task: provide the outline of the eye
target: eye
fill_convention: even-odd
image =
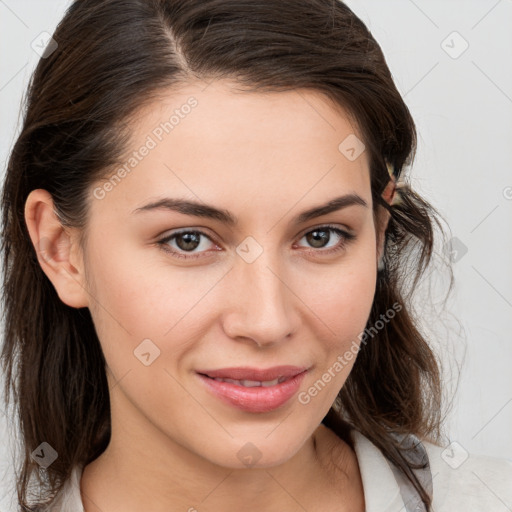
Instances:
[[[179,258],[192,259],[199,257],[201,254],[190,254],[192,255],[183,254],[183,252],[188,253],[200,247],[204,248],[204,244],[201,243],[201,238],[204,237],[212,242],[212,239],[202,231],[194,230],[185,230],[173,234],[162,239],[157,242],[163,250]],[[169,242],[173,242],[176,241],[177,250],[169,247]]]
[[[331,254],[344,249],[348,243],[357,237],[353,234],[349,233],[334,226],[327,225],[318,227],[305,233],[301,239],[306,239],[309,244],[313,246],[314,249],[322,249],[314,252],[325,254]],[[325,243],[331,242],[331,236],[329,233],[335,233],[334,244],[326,249],[323,249]],[[340,240],[336,244],[336,237]]]
[[[209,245],[201,242],[203,237],[213,243],[212,238],[200,230],[183,230],[160,239],[157,243],[163,250],[179,258],[190,259],[194,259],[200,257],[202,252],[207,252],[204,247]],[[307,239],[307,242],[313,246],[312,252],[322,254],[331,254],[344,249],[348,243],[356,238],[356,235],[349,233],[334,226],[327,225],[318,227],[305,233],[300,239]],[[339,241],[327,249],[323,249],[325,243],[331,242],[331,235],[328,233],[333,233]],[[171,247],[171,242],[176,244],[175,247]],[[196,249],[202,249],[197,251],[197,254],[193,253]]]

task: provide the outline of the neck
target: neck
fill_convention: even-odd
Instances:
[[[336,500],[336,510],[344,510],[342,504],[360,503],[362,488],[356,457],[351,448],[323,424],[318,427],[294,456],[279,465],[265,468],[228,468],[217,465],[175,442],[145,418],[139,417],[119,424],[113,421],[111,439],[107,448],[99,457],[84,468],[81,484],[82,498],[85,512],[138,511],[147,509],[150,501],[153,512],[242,510],[249,512],[295,510],[320,510],[319,504]]]

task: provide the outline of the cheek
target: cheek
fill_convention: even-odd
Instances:
[[[324,267],[314,272],[304,273],[304,277],[298,285],[304,302],[317,314],[319,323],[323,323],[330,333],[331,345],[335,347],[342,347],[347,340],[363,330],[369,316],[375,295],[377,274],[375,256],[375,249],[371,236],[367,243],[360,244],[357,249],[347,253],[347,257],[341,260],[338,265]]]
[[[134,358],[134,350],[146,339],[152,340],[158,346],[160,337],[170,327],[173,317],[164,313],[161,306],[165,303],[164,292],[164,285],[161,281],[157,283],[153,282],[150,271],[141,259],[137,260],[136,253],[133,248],[123,247],[123,243],[109,237],[107,240],[101,239],[95,240],[95,247],[99,249],[91,252],[88,260],[91,295],[91,313],[97,334],[100,340],[107,363],[117,378],[133,368],[138,361]]]
[[[110,238],[106,240],[96,240],[96,246],[102,250],[92,251],[88,265],[90,269],[92,301],[91,313],[97,334],[100,340],[107,364],[117,380],[129,372],[132,380],[142,371],[141,378],[143,383],[148,369],[144,364],[149,357],[142,355],[149,353],[150,368],[157,369],[170,368],[179,362],[201,337],[207,319],[214,318],[214,310],[209,293],[221,279],[223,270],[207,271],[198,267],[181,267],[167,265],[165,257],[155,256],[156,249],[141,249]],[[160,385],[163,390],[169,385],[169,376],[164,373]],[[147,384],[151,387],[155,384],[150,380]]]
[[[161,337],[185,314],[188,304],[195,299],[197,302],[203,287],[200,280],[194,281],[185,274],[186,270],[179,272],[173,272],[162,263],[163,259],[157,260],[152,252],[159,249],[141,249],[119,241],[104,242],[99,240],[96,247],[101,247],[90,260],[93,275],[95,312],[102,326],[110,325],[110,329],[119,330],[134,337]]]
[[[337,271],[325,271],[322,275],[317,273],[314,280],[308,279],[301,284],[302,295],[305,303],[311,306],[310,324],[315,326],[312,330],[318,342],[316,347],[317,369],[306,384],[304,392],[298,397],[299,403],[328,410],[350,373],[355,363],[361,341],[371,310],[375,294],[377,273],[375,259],[372,254],[371,245],[352,254],[351,259],[344,262]]]

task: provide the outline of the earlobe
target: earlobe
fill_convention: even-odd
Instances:
[[[73,237],[70,229],[64,227],[55,212],[52,196],[48,191],[41,189],[32,190],[27,199],[25,205],[25,222],[41,268],[52,283],[60,299],[69,306],[77,308],[87,307],[89,303],[85,285],[82,261],[74,262],[76,252],[76,241]]]

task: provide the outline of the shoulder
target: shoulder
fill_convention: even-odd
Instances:
[[[469,453],[459,444],[454,442],[447,447],[439,446],[426,440],[420,440],[428,458],[430,472],[421,475],[423,480],[429,481],[431,475],[431,489],[433,498],[432,512],[512,512],[512,462],[507,459]],[[410,498],[410,486],[408,480],[399,478],[392,465],[372,442],[355,429],[352,433],[363,480],[368,512],[379,512],[383,510],[405,511],[403,500]]]
[[[468,453],[459,443],[453,442],[447,447],[438,446],[426,441],[422,442],[427,452],[432,475],[434,503],[433,508],[435,512],[453,511],[476,512],[484,511],[489,512],[503,512],[512,510],[512,461],[502,458]]]

